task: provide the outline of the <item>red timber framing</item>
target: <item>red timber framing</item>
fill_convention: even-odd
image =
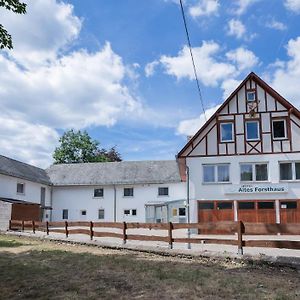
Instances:
[[[300,153],[300,145],[298,141],[294,140],[300,133],[300,112],[291,104],[254,73],[252,71],[245,79],[220,107],[216,112],[194,136],[189,141],[185,146],[178,154],[177,158],[196,157],[231,156],[240,155],[252,155],[282,153]],[[221,142],[220,137],[220,124],[224,122],[233,122],[234,141],[226,142]],[[247,141],[245,125],[247,121],[258,121],[259,125],[259,139],[255,141]],[[286,138],[282,139],[274,139],[272,121],[277,119],[281,119],[285,120],[286,128]],[[247,102],[247,92],[255,92],[255,101]],[[293,138],[293,131],[297,131],[297,135]],[[249,113],[251,109],[254,113]]]

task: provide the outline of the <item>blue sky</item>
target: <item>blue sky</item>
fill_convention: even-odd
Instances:
[[[2,107],[0,114],[0,153],[18,159],[44,167],[52,163],[51,155],[61,133],[70,128],[86,130],[105,147],[117,146],[125,160],[158,159],[172,159],[185,143],[187,135],[192,135],[205,121],[196,87],[178,0],[63,0],[24,0],[28,5],[28,13],[24,16],[16,16],[4,10],[0,11],[1,22],[13,36],[14,51],[0,50],[0,96]],[[300,106],[300,92],[298,88],[300,81],[300,0],[235,0],[231,1],[203,0],[185,0],[184,5],[207,117],[215,111],[218,106],[250,71],[254,71],[298,107]]]

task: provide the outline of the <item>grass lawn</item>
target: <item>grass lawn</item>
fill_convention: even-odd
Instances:
[[[0,235],[0,299],[161,299],[288,299],[300,299],[300,275],[296,270],[289,268],[282,268],[261,264],[254,264],[224,260],[217,260],[201,258],[190,259],[173,257],[166,257],[145,253],[115,250],[53,242],[14,236]]]

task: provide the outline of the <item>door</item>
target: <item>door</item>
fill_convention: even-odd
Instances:
[[[289,223],[299,223],[300,221],[300,208],[299,201],[295,200],[281,200],[280,203],[280,223],[284,224]]]

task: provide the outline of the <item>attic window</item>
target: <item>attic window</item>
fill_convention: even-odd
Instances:
[[[256,101],[255,91],[248,91],[247,94],[247,100],[248,102],[252,102]]]
[[[25,190],[25,184],[23,183],[17,183],[17,193],[20,194],[24,194]]]
[[[272,120],[273,134],[273,138],[276,139],[285,139],[286,137],[286,123],[284,119],[280,120]]]
[[[221,142],[232,142],[234,140],[233,133],[233,123],[229,122],[225,122],[227,123],[221,123],[220,126],[220,134]]]
[[[95,189],[94,190],[94,197],[103,197],[104,196],[104,192],[103,188],[97,188]]]

